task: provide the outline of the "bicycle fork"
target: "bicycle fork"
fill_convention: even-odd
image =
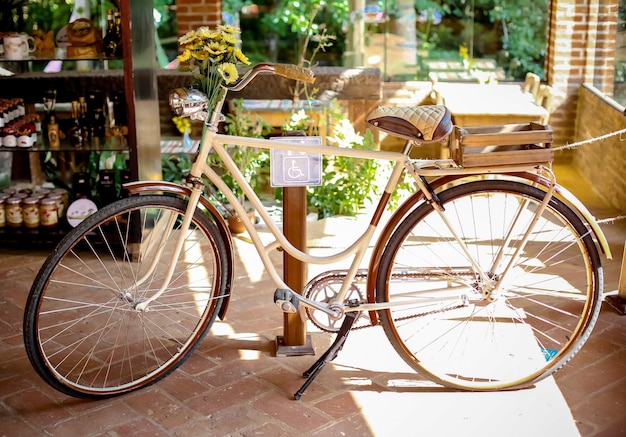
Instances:
[[[168,253],[168,257],[173,261],[169,263],[167,272],[163,280],[160,288],[151,296],[135,305],[136,311],[147,311],[149,304],[161,296],[170,282],[173,276],[176,264],[175,260],[177,260],[181,254],[186,236],[188,230],[200,197],[202,193],[202,189],[194,185],[190,194],[185,215],[180,230],[176,245],[171,253]],[[172,229],[175,216],[173,215],[167,219],[166,229],[163,234],[159,249],[153,260],[148,272],[136,283],[140,285],[152,275],[163,253],[163,244],[166,240]]]

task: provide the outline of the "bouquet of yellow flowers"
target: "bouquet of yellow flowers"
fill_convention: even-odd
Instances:
[[[184,47],[184,51],[177,57],[180,62],[179,71],[191,71],[194,75],[194,84],[199,86],[200,90],[206,94],[209,100],[208,110],[214,110],[217,104],[222,98],[225,90],[222,86],[236,82],[239,76],[237,69],[238,62],[249,66],[250,61],[237,46],[242,42],[238,37],[240,30],[234,27],[226,25],[218,25],[216,29],[212,30],[206,26],[190,31],[179,39],[179,44]]]

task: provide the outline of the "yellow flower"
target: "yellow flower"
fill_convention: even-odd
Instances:
[[[193,57],[194,58],[199,60],[202,61],[208,58],[209,57],[209,53],[201,48],[196,48],[198,49],[194,49],[191,53]]]
[[[249,59],[247,57],[240,49],[236,48],[234,52],[236,59],[246,65],[249,65],[250,63]]]
[[[214,57],[221,55],[223,52],[223,50],[221,46],[218,42],[212,42],[204,46],[204,49],[208,52],[209,56]]]
[[[241,31],[237,28],[229,25],[218,25],[217,27],[218,31],[220,31],[227,34],[239,34],[240,32]]]
[[[228,33],[224,33],[222,36],[224,40],[225,41],[230,44],[233,45],[234,45],[241,41],[232,34]]]
[[[190,51],[188,50],[186,50],[177,57],[178,61],[184,63],[184,62],[188,62],[191,58],[192,56]]]
[[[225,92],[223,86],[235,83],[240,78],[236,67],[238,63],[249,65],[249,60],[237,46],[241,41],[237,38],[241,31],[234,27],[226,25],[219,25],[213,30],[205,26],[189,32],[179,39],[182,50],[178,57],[181,64],[180,69],[186,71],[192,71],[194,75],[194,84],[199,85],[209,98],[208,108],[214,109],[223,97]]]
[[[235,82],[239,76],[235,64],[228,62],[219,65],[218,70],[220,73],[226,84],[230,84]]]
[[[196,37],[200,39],[206,39],[211,37],[210,35],[213,33],[208,27],[204,26],[201,27],[196,30]]]
[[[187,44],[192,41],[195,37],[195,31],[193,30],[191,30],[181,37],[178,40],[181,45]]]

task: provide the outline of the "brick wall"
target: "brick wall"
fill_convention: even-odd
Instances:
[[[176,9],[178,25],[178,33],[180,37],[189,31],[203,25],[211,27],[221,23],[221,1],[217,0],[176,0]]]
[[[580,146],[572,152],[573,162],[587,182],[593,181],[593,191],[622,213],[626,213],[626,179],[623,172],[626,167],[626,134],[591,143]],[[575,142],[597,137],[623,129],[626,125],[626,117],[620,108],[610,102],[587,86],[579,88],[578,105],[578,116],[576,124]],[[597,114],[602,114],[601,118]]]
[[[549,120],[555,132],[555,144],[563,144],[573,138],[578,104],[578,95],[580,87],[584,82],[592,83],[607,94],[612,96],[618,0],[551,0],[548,24],[548,43],[546,61],[546,81],[563,95],[557,101],[558,107]]]

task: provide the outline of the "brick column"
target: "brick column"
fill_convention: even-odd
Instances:
[[[550,5],[548,27],[548,43],[546,61],[546,81],[563,95],[557,102],[558,107],[549,120],[555,132],[555,143],[561,144],[571,140],[574,137],[579,88],[583,82],[592,83],[607,94],[612,95],[615,52],[618,0],[551,0]]]
[[[188,32],[201,26],[215,27],[217,24],[221,24],[221,0],[176,0],[176,10],[178,25],[178,34],[181,36]]]

